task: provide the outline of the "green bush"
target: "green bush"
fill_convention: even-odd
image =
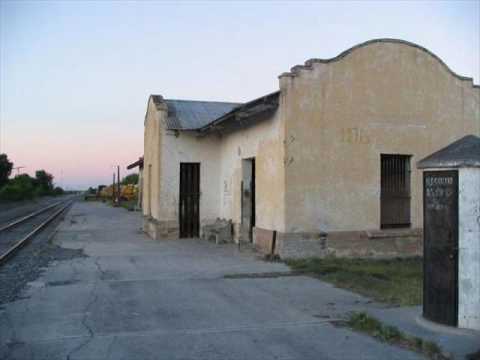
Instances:
[[[133,185],[138,184],[139,176],[138,174],[134,173],[135,174],[130,174],[124,177],[121,182],[122,185],[135,184]]]
[[[9,179],[13,166],[13,162],[9,161],[9,160],[6,154],[0,154],[0,188],[1,188],[8,183]]]
[[[53,193],[56,196],[62,195],[64,194],[64,190],[60,187],[58,187],[58,186],[54,188]]]
[[[27,199],[31,199],[35,194],[35,189],[33,181],[31,177],[26,174],[22,174],[17,176],[13,179],[9,181],[9,183],[0,189],[0,200],[11,201],[15,201]]]
[[[0,185],[0,200],[7,201],[15,201],[29,199],[37,197],[52,195],[60,195],[64,194],[64,190],[60,187],[54,188],[53,180],[53,176],[44,170],[38,170],[35,174],[35,178],[30,177],[28,174],[21,174],[10,180],[3,186]]]
[[[23,196],[18,186],[11,184],[7,184],[0,189],[0,200],[11,201],[22,200]]]
[[[53,192],[54,187],[53,182],[53,175],[50,174],[44,170],[37,170],[35,173],[34,185],[39,190],[36,190],[36,195],[40,196],[51,195]]]
[[[35,186],[34,189],[34,196],[36,197],[40,197],[50,195],[52,195],[52,191],[50,191],[50,190],[40,186]]]

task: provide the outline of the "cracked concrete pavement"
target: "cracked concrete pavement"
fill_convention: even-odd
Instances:
[[[140,232],[141,219],[139,214],[97,203],[79,202],[74,205],[59,228],[54,240],[63,247],[82,249],[88,257],[56,262],[50,265],[39,279],[25,289],[21,300],[3,305],[0,310],[0,358],[7,359],[223,359],[421,359],[418,354],[386,345],[366,336],[331,325],[331,321],[354,309],[381,310],[382,306],[362,297],[305,276],[253,277],[223,277],[234,274],[287,272],[285,264],[261,261],[248,249],[239,249],[234,245],[217,245],[199,240],[153,241]]]

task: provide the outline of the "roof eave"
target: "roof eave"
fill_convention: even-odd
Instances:
[[[450,168],[473,167],[480,167],[480,137],[473,135],[467,135],[432,154],[417,162],[417,169],[440,168]]]
[[[239,106],[203,127],[198,129],[197,130],[199,134],[206,134],[216,130],[220,130],[224,128],[223,124],[228,120],[242,120],[251,118],[251,117],[275,111],[278,107],[279,103],[278,98],[281,91],[276,91],[274,92],[255,99]]]
[[[444,161],[446,162],[431,161],[425,160],[427,161],[420,161],[416,164],[418,169],[432,169],[436,168],[441,169],[467,168],[480,168],[480,161],[472,161],[468,160],[460,161]]]
[[[138,166],[141,170],[143,168],[144,160],[143,156],[142,158],[141,156],[137,161],[127,166],[127,170],[133,169],[134,168]]]

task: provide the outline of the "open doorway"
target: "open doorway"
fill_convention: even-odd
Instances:
[[[242,172],[241,195],[241,240],[243,241],[252,242],[253,238],[253,228],[255,225],[255,220],[256,216],[255,211],[255,158],[242,159]]]

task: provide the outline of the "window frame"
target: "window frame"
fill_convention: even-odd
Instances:
[[[412,181],[411,176],[411,164],[412,154],[387,153],[380,153],[380,229],[411,228],[411,201],[412,197],[411,186]],[[399,220],[394,221],[395,217]]]

